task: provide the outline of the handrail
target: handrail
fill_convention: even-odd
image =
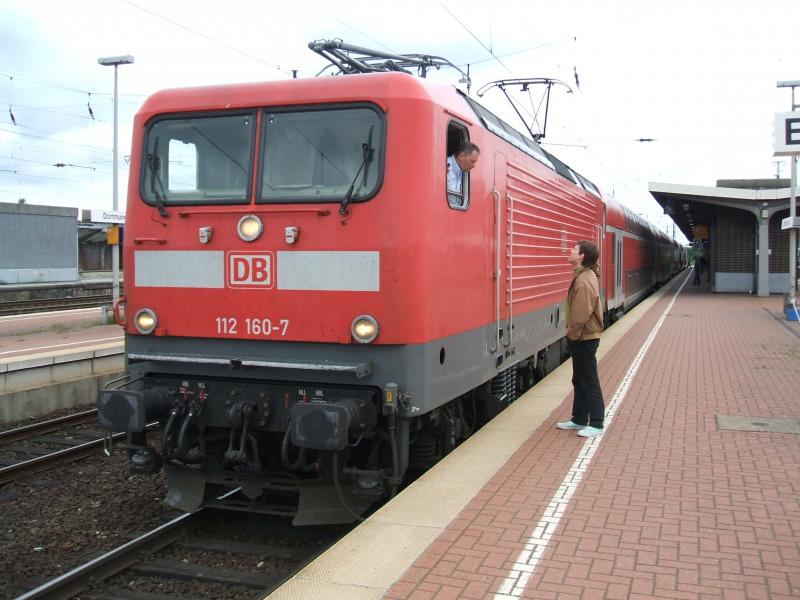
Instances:
[[[180,218],[187,218],[193,215],[214,215],[237,214],[247,214],[258,213],[262,214],[279,213],[316,213],[320,216],[326,216],[330,214],[329,209],[305,207],[260,207],[249,206],[245,207],[225,207],[221,210],[201,209],[185,210],[177,212]]]

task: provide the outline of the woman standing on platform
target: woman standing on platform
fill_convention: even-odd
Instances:
[[[574,269],[574,275],[567,294],[567,330],[566,335],[572,360],[574,397],[571,421],[557,423],[557,429],[578,430],[578,436],[591,437],[602,434],[605,407],[598,372],[596,354],[603,329],[603,315],[599,300],[598,263],[599,252],[596,245],[589,241],[583,240],[574,246],[568,258]]]

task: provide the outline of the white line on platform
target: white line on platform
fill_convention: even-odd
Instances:
[[[110,342],[123,340],[125,336],[116,336],[114,337],[104,338],[72,342],[65,343],[47,346],[29,348],[0,352],[0,356],[10,354],[24,352],[28,353],[43,350],[66,347],[68,346],[83,345],[94,343]]]
[[[546,508],[542,517],[536,526],[501,587],[494,596],[494,600],[512,600],[520,597],[544,553],[557,528],[571,498],[588,468],[610,425],[617,408],[624,398],[647,352],[681,291],[688,281],[688,276],[678,289],[629,367],[623,379],[608,405],[604,421],[605,434],[587,439],[577,457]]]

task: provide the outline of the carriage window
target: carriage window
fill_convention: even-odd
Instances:
[[[259,202],[299,202],[340,201],[355,202],[366,200],[375,193],[380,182],[383,148],[383,122],[377,111],[364,107],[334,109],[266,112],[263,121],[263,142],[261,182]]]
[[[246,202],[248,197],[248,183],[250,179],[250,160],[254,120],[251,114],[235,115],[167,118],[156,121],[149,128],[146,134],[141,186],[143,199],[150,204],[193,204]]]
[[[470,178],[469,172],[463,173],[458,168],[455,158],[458,149],[465,141],[469,141],[466,129],[452,121],[448,126],[447,139],[446,188],[446,194],[448,205],[452,208],[458,210],[467,210],[469,203]]]

